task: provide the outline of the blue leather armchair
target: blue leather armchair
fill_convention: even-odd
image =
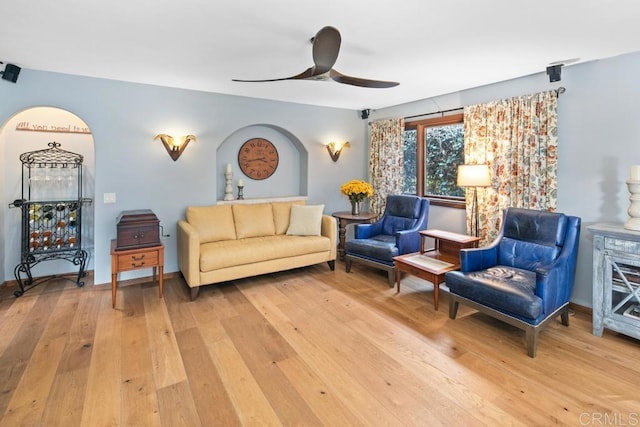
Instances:
[[[562,214],[509,207],[505,212],[501,233],[489,247],[477,249],[465,249],[460,252],[461,270],[446,273],[446,283],[450,291],[450,305],[449,318],[455,319],[459,303],[467,304],[482,312],[526,331],[528,355],[535,358],[537,347],[537,337],[540,330],[560,314],[563,326],[569,325],[568,306],[573,288],[578,250],[581,218]]]
[[[419,251],[421,237],[417,231],[426,229],[428,220],[429,200],[417,196],[407,195],[388,195],[386,201],[385,212],[377,222],[370,224],[356,224],[354,230],[354,238],[345,243],[346,263],[346,271],[349,272],[354,261],[387,271],[390,286],[394,287],[395,273],[393,257],[404,254]]]

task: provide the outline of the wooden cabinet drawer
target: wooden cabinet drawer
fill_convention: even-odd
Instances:
[[[135,253],[118,255],[117,264],[118,262],[118,271],[122,271],[140,268],[147,268],[157,266],[159,262],[158,250],[152,250],[150,251],[142,251]]]
[[[636,254],[640,253],[640,242],[638,241],[627,240],[616,238],[604,237],[604,249],[609,251],[613,251],[630,254]]]

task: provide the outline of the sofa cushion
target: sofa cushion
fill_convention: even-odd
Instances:
[[[267,203],[259,204],[233,204],[233,214],[235,225],[236,235],[238,239],[253,237],[267,236],[275,234],[275,227],[273,217],[273,213],[271,205]]]
[[[225,240],[236,240],[236,235],[232,210],[231,205],[215,205],[211,206],[199,206],[197,207],[191,206],[187,208],[186,215],[187,222],[195,228],[199,235],[200,243],[204,243]]]
[[[291,205],[304,205],[306,201],[302,200],[297,201],[287,202],[273,202],[272,205],[275,228],[275,233],[280,235],[285,234],[288,228],[290,223]]]
[[[324,205],[293,205],[291,208],[290,222],[286,235],[295,235],[302,236],[321,235],[321,227]]]
[[[395,236],[391,235],[377,235],[369,239],[350,239],[345,244],[345,249],[348,254],[381,262],[384,262],[390,265],[394,264],[393,258],[399,255],[399,251],[397,245],[397,240]]]
[[[536,282],[536,272],[502,265],[498,265],[487,269],[469,273],[455,272],[447,273],[446,283],[451,292],[493,308],[531,322],[535,321],[543,312],[542,299],[535,294]]]
[[[331,242],[329,238],[322,236],[297,236],[276,235],[272,236],[257,237],[228,241],[213,242],[201,245],[200,270],[206,272],[224,268],[276,259],[292,257],[321,252],[330,251]]]

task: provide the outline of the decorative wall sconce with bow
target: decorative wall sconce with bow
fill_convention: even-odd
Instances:
[[[159,138],[162,142],[165,148],[173,160],[176,161],[180,156],[185,149],[188,144],[191,140],[196,140],[196,137],[193,135],[189,135],[176,138],[166,134],[159,134],[155,136],[154,140]]]
[[[348,141],[346,142],[329,142],[326,146],[332,160],[335,162],[337,161],[343,149],[343,148],[351,146],[350,145]]]

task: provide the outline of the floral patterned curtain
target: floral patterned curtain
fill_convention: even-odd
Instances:
[[[517,207],[551,211],[555,211],[557,204],[557,91],[548,91],[484,104],[464,107],[465,164],[488,164],[492,177],[492,187],[478,189],[478,202],[481,245],[486,245],[494,240],[501,228],[503,210],[508,207]],[[467,211],[467,230],[470,231],[472,189],[468,189],[466,197]]]
[[[398,194],[402,191],[404,146],[404,119],[388,119],[373,122],[370,127],[370,149],[369,172],[371,183],[374,189],[374,194],[370,199],[370,212],[380,215],[384,212],[387,194]]]

